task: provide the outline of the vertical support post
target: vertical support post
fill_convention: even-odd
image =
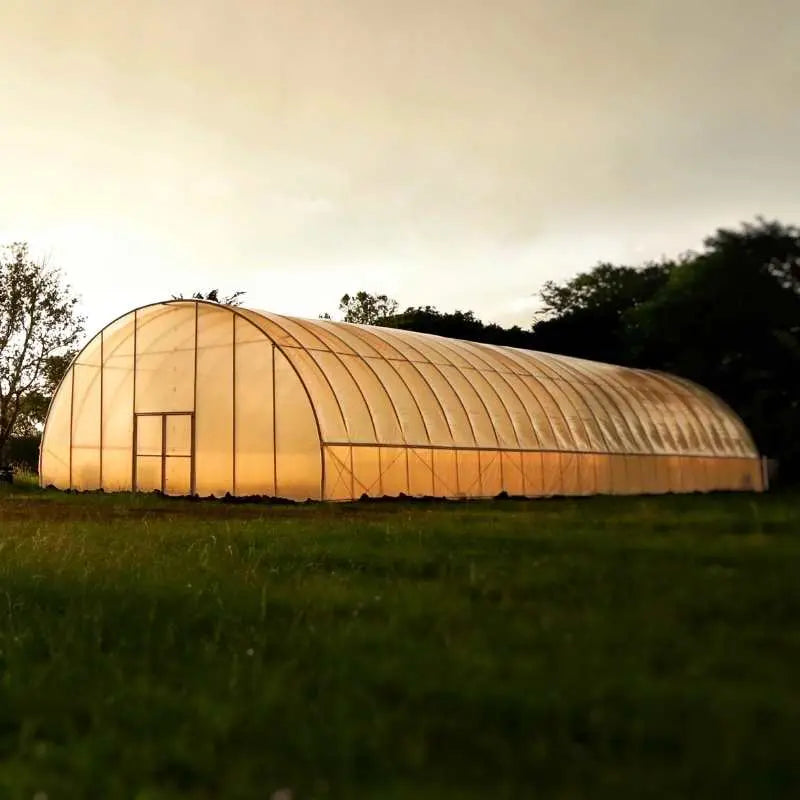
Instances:
[[[497,452],[497,457],[499,460],[500,482],[500,492],[506,490],[504,471],[503,457],[503,453],[500,449]]]
[[[275,349],[275,345],[271,343],[272,377],[272,423],[273,445],[273,497],[277,497],[277,433],[276,394]]]
[[[103,490],[103,429],[104,407],[104,330],[101,330],[100,335],[100,403],[99,426],[99,488]]]
[[[71,371],[70,400],[70,419],[69,442],[69,488],[71,489],[73,485],[73,433],[74,421],[73,417],[74,411],[74,393],[75,371],[77,364],[77,360],[73,365]]]
[[[162,494],[165,494],[166,482],[166,449],[167,427],[167,415],[162,413],[161,418],[162,427],[161,434],[161,490]]]
[[[136,468],[137,460],[138,436],[138,417],[134,412],[133,419],[133,433],[132,456],[132,473],[131,488],[134,493],[138,490],[137,483],[137,472]]]
[[[195,495],[195,451],[194,447],[195,435],[195,415],[193,411],[190,420],[190,448],[191,446],[190,455],[190,494]]]
[[[232,326],[232,346],[231,350],[232,356],[232,495],[236,496],[237,473],[236,469],[237,451],[236,401],[236,315],[231,312]]]
[[[321,479],[320,486],[320,501],[325,499],[324,491],[326,483],[326,475],[325,446],[320,438]]]
[[[353,452],[353,448],[351,445],[349,448],[350,459],[349,457],[350,473],[350,477],[351,499],[355,500],[355,488],[354,469]]]
[[[133,352],[133,387],[132,391],[133,395],[132,401],[133,427],[132,457],[131,464],[131,488],[133,492],[137,491],[136,469],[137,461],[137,428],[136,405],[137,371],[137,347],[138,325],[138,308],[134,313]]]
[[[190,473],[190,492],[193,496],[197,493],[196,478],[196,455],[197,451],[196,442],[197,388],[198,341],[198,331],[199,303],[195,301],[194,338],[193,386],[193,405],[191,423],[191,450]]]

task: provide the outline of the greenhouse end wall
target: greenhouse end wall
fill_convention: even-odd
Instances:
[[[296,499],[346,500],[366,496],[494,497],[502,492],[522,496],[657,493],[765,489],[760,457],[745,426],[721,401],[700,387],[668,375],[397,330],[300,319],[197,301],[169,301],[134,310],[105,327],[77,356],[56,393],[47,418],[40,456],[40,482],[64,489],[119,491],[158,491],[175,495],[263,495]]]
[[[45,427],[40,458],[40,483],[64,489],[119,491],[160,491],[175,495],[262,495],[320,499],[322,463],[319,437],[308,395],[287,359],[252,322],[224,307],[198,303],[168,303],[137,310],[117,320],[97,335],[77,357],[54,399]]]

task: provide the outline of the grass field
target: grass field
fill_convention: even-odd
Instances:
[[[369,503],[287,506],[192,502],[140,496],[66,495],[36,490],[0,488],[0,798],[268,798],[283,787],[299,798],[800,797],[800,494],[437,503]]]

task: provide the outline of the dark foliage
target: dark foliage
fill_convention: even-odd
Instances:
[[[494,323],[485,324],[471,311],[443,312],[432,306],[407,307],[404,311],[398,312],[398,302],[384,294],[371,294],[365,291],[360,291],[352,295],[346,294],[340,299],[339,308],[345,322],[380,326],[408,330],[470,341],[527,348],[533,347],[534,339],[532,332],[516,326],[506,328]],[[319,318],[330,319],[330,314],[324,312]]]
[[[755,223],[742,225],[739,230],[721,229],[705,240],[702,252],[685,255],[679,262],[650,265],[640,269],[602,265],[560,286],[547,283],[542,294],[548,314],[533,323],[534,349],[629,365],[666,370],[698,382],[721,396],[737,411],[754,434],[761,451],[782,461],[782,474],[800,475],[800,229],[759,218]]]
[[[442,312],[431,306],[409,307],[404,312],[383,318],[376,323],[382,326],[408,330],[477,342],[518,347],[532,347],[534,338],[532,333],[516,326],[506,329],[495,323],[485,324],[471,311]]]
[[[546,283],[540,294],[544,305],[534,325],[531,348],[545,351],[575,355],[594,360],[625,365],[636,365],[636,356],[628,344],[628,313],[654,297],[665,285],[676,266],[672,261],[637,268],[604,263],[563,284]]]
[[[12,436],[7,443],[5,451],[5,460],[8,464],[34,472],[38,471],[38,462],[40,439],[38,434],[21,436]]]

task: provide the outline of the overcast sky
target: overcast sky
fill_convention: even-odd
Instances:
[[[93,329],[135,305],[203,288],[246,289],[248,305],[307,316],[335,310],[341,293],[361,289],[392,294],[402,303],[474,310],[486,320],[528,323],[538,287],[547,279],[563,279],[604,260],[635,263],[695,247],[720,224],[732,226],[759,215],[800,223],[800,3],[793,0],[419,0],[2,0],[0,18],[0,242],[25,239],[64,270],[83,302]]]

